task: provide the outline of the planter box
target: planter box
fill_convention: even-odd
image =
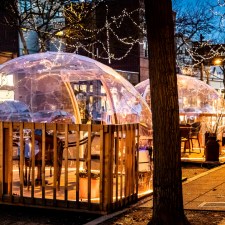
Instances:
[[[148,171],[144,172],[139,172],[138,181],[138,190],[142,192],[144,191],[148,191],[149,190],[151,185],[150,185],[152,173],[151,171]]]
[[[82,199],[87,199],[88,197],[88,178],[84,178],[80,177],[80,184],[79,197]],[[99,189],[100,183],[100,179],[93,179],[92,177],[91,182],[91,198],[99,198],[100,196],[99,190],[101,189]]]

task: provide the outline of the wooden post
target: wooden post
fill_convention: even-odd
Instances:
[[[2,150],[3,166],[2,171],[3,177],[2,175],[3,187],[2,194],[8,194],[11,198],[12,196],[12,147],[11,150],[11,154],[10,151],[10,146],[12,146],[12,137],[12,123],[7,123],[7,128],[3,128],[3,136],[2,143],[3,148]],[[11,131],[11,136],[10,134]]]
[[[80,151],[79,153],[80,146],[79,142],[80,138],[80,125],[76,125],[76,151],[75,155],[76,157],[76,202],[79,203],[79,186],[80,188],[79,179],[79,174],[80,162],[79,157],[80,159]]]
[[[89,209],[91,207],[90,202],[91,204],[91,147],[92,137],[91,139],[92,133],[92,126],[90,125],[88,125],[88,141],[87,156],[87,164],[88,180],[88,205]]]
[[[57,195],[56,190],[57,192],[57,186],[58,184],[58,189],[60,188],[59,183],[57,183],[58,171],[59,167],[58,169],[57,160],[58,162],[57,157],[58,159],[57,154],[57,138],[56,125],[54,122],[53,127],[53,149],[54,161],[53,163],[54,167],[53,184],[53,204],[56,205]]]
[[[104,168],[104,155],[103,151],[104,147],[104,127],[106,126],[101,125],[100,134],[100,210],[104,211],[104,187],[105,189],[104,182],[104,178],[103,174]]]
[[[23,202],[23,190],[25,180],[27,185],[27,169],[26,172],[26,176],[24,180],[24,168],[25,158],[24,154],[25,154],[24,148],[25,148],[23,137],[23,128],[24,124],[22,123],[21,122],[19,127],[20,139],[20,148],[19,163],[19,167],[20,175],[19,173],[20,179],[20,202]]]
[[[67,206],[68,204],[68,124],[65,124],[65,147],[64,145],[65,156],[64,163],[65,161],[64,165],[65,163],[65,175],[64,179],[65,177],[64,194],[64,200]]]
[[[115,134],[116,132],[115,141],[115,169],[114,171],[116,179],[116,188],[115,186],[116,192],[116,207],[118,207],[119,206],[118,201],[119,180],[118,167],[119,169],[119,129],[118,125],[116,126],[115,127]]]
[[[34,123],[32,123],[31,130],[31,199],[33,203],[34,201],[34,196],[35,180],[35,136]],[[28,183],[28,190],[30,185]],[[41,150],[42,149],[38,150],[41,151]]]
[[[42,152],[42,157],[41,162],[42,160],[41,167],[41,176],[42,182],[41,180],[42,188],[42,204],[45,205],[45,199],[46,201],[45,196],[45,163],[46,147],[46,135],[45,137],[46,131],[46,125],[44,122],[42,125],[42,142],[41,147],[43,148],[38,150]]]
[[[113,201],[113,173],[112,175],[113,166],[112,161],[113,163],[113,149],[112,136],[114,139],[114,135],[113,130],[114,126],[112,125],[108,125],[107,128],[108,128],[108,132],[104,133],[104,153],[103,158],[104,156],[103,165],[103,180],[104,186],[103,190],[104,192],[103,201],[104,211],[108,211],[107,212],[111,210],[111,204]]]
[[[125,193],[126,199],[126,205],[129,201],[127,200],[130,198],[131,192],[131,175],[132,177],[131,170],[131,138],[130,125],[128,124],[126,124],[126,163],[127,161],[126,166],[126,186],[125,184],[126,188],[126,195]]]
[[[123,196],[125,196],[125,180],[126,170],[125,172],[126,166],[126,160],[125,153],[126,155],[126,151],[125,134],[126,136],[125,129],[125,125],[120,125],[121,135],[120,133],[121,141],[120,149],[121,153],[121,166],[122,164],[121,168],[120,173],[121,171],[120,188],[120,202],[122,207],[124,204]]]
[[[137,124],[137,134],[136,132],[137,137],[135,137],[135,139],[137,138],[136,148],[136,152],[135,157],[136,155],[135,159],[136,157],[135,165],[136,163],[135,169],[136,169],[135,173],[136,181],[136,188],[137,198],[138,196],[138,184],[139,168],[139,162],[138,164],[139,160],[139,145],[138,147],[139,143],[139,138],[140,132],[139,134],[140,130],[140,124]]]

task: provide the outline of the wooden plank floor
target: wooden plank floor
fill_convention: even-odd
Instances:
[[[69,168],[68,175],[68,188],[67,186],[68,194],[68,200],[73,201],[77,200],[76,199],[76,172],[75,168]],[[50,173],[50,169],[48,166],[46,169],[46,174],[45,176],[47,184],[45,184],[45,198],[48,199],[53,199],[53,175],[51,178]],[[13,195],[20,195],[20,187],[19,174],[19,170],[17,165],[14,165],[13,172]],[[65,172],[63,168],[62,170],[60,182],[60,190],[57,190],[56,195],[57,200],[64,200],[65,198],[65,185],[64,187],[65,181]],[[35,185],[34,190],[34,197],[37,198],[41,198],[42,196],[42,186],[40,185]],[[24,186],[23,191],[23,196],[26,197],[31,197],[31,186]],[[86,188],[80,180],[81,191],[80,192],[80,201],[84,201],[85,199],[84,193]],[[92,199],[95,203],[99,201],[99,198],[94,198]],[[35,175],[37,172],[37,167],[35,170]],[[52,170],[52,174],[54,175],[54,170]],[[94,187],[92,187],[93,193],[94,191]]]
[[[68,188],[67,186],[68,194],[68,201],[76,201],[76,169],[71,164],[68,170]],[[45,199],[53,199],[53,177],[50,176],[50,168],[46,166],[45,172],[45,176],[47,184],[45,186]],[[19,174],[18,161],[14,161],[13,170],[13,195],[20,196],[20,187]],[[139,195],[143,195],[143,194],[152,190],[152,182],[151,178],[146,180],[142,175],[140,180],[139,178]],[[91,187],[91,202],[96,203],[100,203],[99,194],[99,179],[95,180],[92,180]],[[56,200],[65,200],[65,171],[63,167],[62,169],[60,184],[60,189],[56,193]],[[86,202],[87,200],[87,178],[80,178],[79,182],[80,184],[80,193],[79,201]],[[42,185],[35,185],[34,190],[34,198],[42,198]],[[23,197],[31,197],[31,186],[24,186],[23,191]],[[124,197],[124,189],[125,182],[124,180],[126,176],[122,175],[122,194]],[[116,181],[115,177],[113,181],[114,183],[113,187],[114,199],[116,195]],[[119,181],[118,186],[118,193],[120,193],[121,186],[120,181],[120,176],[118,180]],[[37,167],[35,170],[35,178],[37,173]],[[52,175],[54,175],[54,171],[52,168]]]

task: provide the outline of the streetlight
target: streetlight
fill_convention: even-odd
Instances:
[[[222,58],[216,58],[213,60],[213,64],[216,65],[222,65],[222,61],[223,62]]]
[[[225,68],[224,57],[218,57],[214,58],[212,62],[214,64],[212,65],[219,66],[223,73],[223,79],[224,89],[225,87]],[[224,97],[225,99],[225,96]]]

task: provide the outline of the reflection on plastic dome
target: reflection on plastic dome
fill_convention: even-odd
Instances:
[[[177,75],[178,90],[179,106],[180,113],[197,113],[195,114],[204,113],[217,113],[222,112],[224,105],[224,100],[215,89],[203,82],[195,78],[188,76],[181,75]],[[148,79],[136,85],[136,88],[139,92],[146,100],[150,106],[150,90],[149,79]]]
[[[111,124],[134,123],[144,123],[149,127],[151,123],[151,114],[148,106],[142,97],[130,83],[111,68],[92,59],[74,54],[70,53],[47,52],[23,56],[11,60],[0,66],[0,90],[1,90],[0,101],[2,102],[7,99],[16,100],[24,103],[28,106],[32,113],[48,110],[54,111],[61,110],[74,115],[76,123],[98,123]]]
[[[9,100],[5,101],[0,103],[0,120],[3,121],[13,121],[11,122],[17,121],[24,122],[28,122],[32,121],[32,117],[28,106],[24,103],[19,101]]]

